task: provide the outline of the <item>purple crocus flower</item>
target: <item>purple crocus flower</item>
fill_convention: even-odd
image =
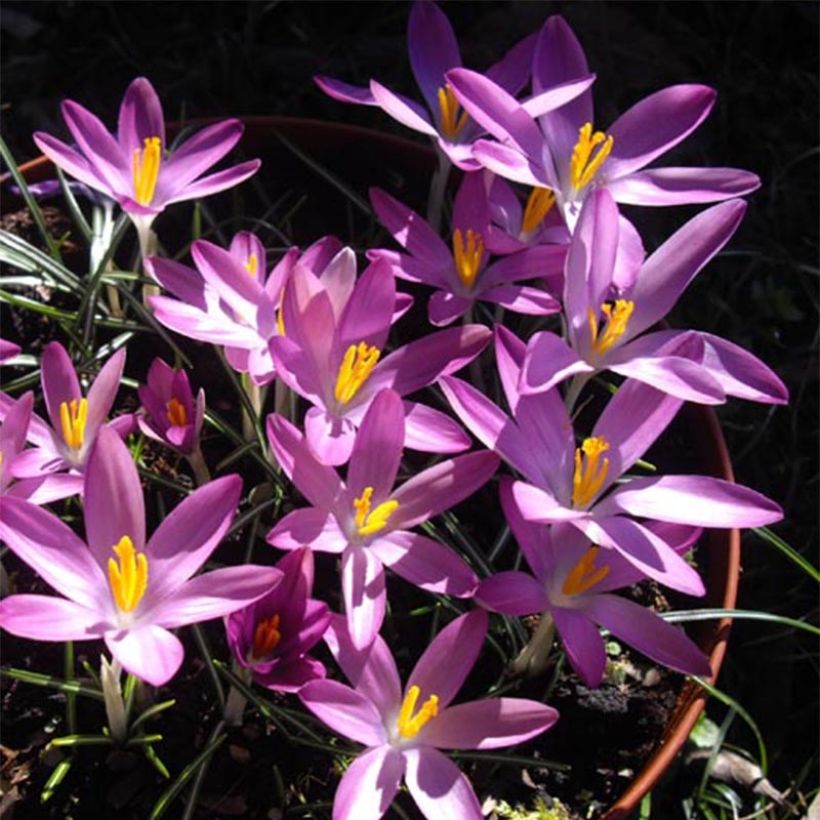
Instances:
[[[476,610],[455,619],[436,636],[416,663],[403,690],[396,665],[386,644],[378,635],[368,652],[358,651],[347,634],[343,620],[336,617],[325,639],[353,688],[333,680],[312,681],[298,692],[304,705],[335,732],[367,747],[347,769],[335,793],[333,820],[377,819],[384,815],[404,780],[421,813],[431,820],[447,817],[462,820],[481,820],[483,813],[469,780],[440,749],[496,749],[524,742],[549,729],[559,717],[555,709],[539,702],[518,698],[491,698],[450,705],[480,654],[487,628],[487,615]]]
[[[518,284],[521,280],[560,278],[566,253],[566,245],[544,245],[528,248],[489,264],[486,243],[489,233],[490,215],[483,173],[466,174],[456,196],[453,217],[452,250],[447,246],[430,224],[417,213],[379,189],[370,189],[371,202],[380,221],[410,255],[379,249],[367,252],[370,260],[383,259],[390,263],[395,276],[413,282],[422,282],[437,289],[428,302],[428,318],[437,327],[449,324],[472,308],[477,300],[492,302],[515,312],[536,315],[547,315],[560,311],[560,303],[542,289]]]
[[[637,583],[644,576],[613,550],[602,550],[595,546],[577,529],[567,524],[544,525],[531,523],[523,518],[512,496],[512,479],[503,477],[500,487],[500,497],[505,516],[533,575],[517,571],[501,572],[482,581],[476,594],[476,601],[491,610],[513,616],[540,614],[551,619],[560,635],[571,664],[587,685],[595,687],[601,683],[606,663],[604,643],[597,629],[598,624],[657,662],[683,673],[709,676],[711,672],[707,658],[683,631],[667,623],[650,610],[624,598],[609,594],[614,590]],[[699,528],[650,521],[646,527],[681,555],[689,550],[701,532]]]
[[[152,684],[163,685],[176,673],[183,659],[183,645],[169,629],[225,615],[257,599],[282,577],[278,569],[249,565],[231,567],[192,577],[214,550],[228,530],[241,494],[241,480],[237,475],[220,478],[194,492],[165,517],[146,545],[144,500],[137,471],[126,446],[112,430],[101,429],[85,473],[83,512],[87,544],[65,524],[49,512],[17,498],[3,497],[0,536],[8,546],[62,596],[13,595],[0,602],[0,626],[20,637],[52,641],[104,639],[109,650],[127,671]]]
[[[645,333],[665,316],[694,277],[726,244],[742,220],[746,207],[740,199],[721,203],[697,215],[683,226],[646,260],[629,286],[619,286],[617,260],[620,243],[618,208],[608,190],[600,188],[586,199],[571,243],[564,278],[564,305],[569,345],[550,331],[537,333],[529,340],[522,373],[522,393],[545,391],[570,376],[608,370],[643,382],[682,399],[704,403],[721,403],[728,394],[766,403],[786,403],[789,395],[781,380],[752,354],[715,335],[693,331],[660,331]],[[687,357],[662,353],[688,342]]]
[[[435,333],[401,347],[381,358],[399,303],[388,262],[378,259],[359,278],[342,308],[334,307],[333,297],[309,271],[303,270],[292,277],[283,297],[284,335],[272,339],[271,348],[278,372],[285,383],[312,404],[304,419],[307,440],[321,460],[334,466],[349,460],[357,427],[377,393],[386,387],[402,395],[417,391],[447,373],[454,372],[469,363],[486,346],[491,333],[481,325],[468,325]],[[407,401],[405,407],[405,447],[430,452],[457,452],[469,448],[469,438],[449,416],[418,403]]]
[[[204,391],[200,388],[195,400],[186,371],[173,369],[157,356],[150,366],[145,385],[139,387],[137,392],[146,414],[137,417],[140,430],[147,436],[168,446],[185,455],[193,453],[199,447],[199,439],[204,419],[205,401]]]
[[[618,552],[644,574],[675,589],[698,596],[704,592],[700,576],[663,538],[632,517],[679,524],[718,528],[763,526],[782,519],[780,506],[751,489],[712,476],[670,475],[635,478],[617,483],[654,442],[676,414],[682,401],[632,379],[624,383],[604,409],[591,433],[577,447],[571,419],[556,389],[530,396],[520,395],[518,384],[525,351],[524,343],[503,327],[496,328],[496,355],[501,379],[513,419],[470,385],[448,375],[440,383],[456,414],[486,447],[494,450],[524,477],[512,485],[512,494],[524,519],[539,523],[570,523],[595,544]]]
[[[715,91],[707,86],[692,84],[671,86],[645,98],[619,117],[607,132],[595,131],[591,89],[585,90],[562,107],[534,116],[493,79],[458,67],[445,75],[457,99],[475,120],[501,142],[481,140],[474,144],[472,152],[481,165],[504,177],[537,188],[549,188],[568,225],[573,228],[583,198],[596,186],[606,186],[618,202],[639,205],[667,205],[714,202],[750,193],[761,185],[757,175],[733,168],[684,168],[674,167],[645,169],[651,162],[683,140],[707,117],[716,99]],[[555,16],[548,19],[538,37],[533,64],[533,90],[535,94],[588,73],[586,58],[573,32],[562,18]]]
[[[167,155],[162,107],[154,88],[146,78],[140,77],[131,82],[121,103],[117,133],[113,136],[95,115],[77,103],[66,99],[61,106],[63,117],[78,148],[73,148],[52,136],[38,131],[32,138],[46,156],[66,173],[115,200],[131,216],[141,233],[147,229],[157,214],[171,203],[203,197],[237,185],[255,173],[260,164],[260,160],[252,160],[209,175],[202,175],[236,146],[244,128],[240,120],[230,119],[204,128]]]
[[[310,597],[314,578],[314,559],[311,549],[303,548],[286,554],[275,566],[282,574],[281,580],[265,595],[245,608],[234,612],[225,619],[228,643],[239,665],[251,671],[256,682],[274,691],[295,692],[308,681],[326,676],[324,665],[307,654],[314,645],[320,641],[330,622],[331,614],[326,604]]]
[[[268,543],[289,551],[305,545],[319,551],[341,554],[342,589],[350,632],[356,646],[363,648],[371,644],[383,621],[386,600],[383,564],[409,582],[429,591],[463,597],[471,596],[479,580],[460,556],[439,543],[409,530],[466,498],[488,481],[498,467],[498,457],[488,452],[472,453],[442,462],[419,473],[394,490],[404,442],[404,410],[398,394],[383,389],[368,408],[355,440],[345,483],[334,469],[319,462],[299,431],[279,415],[268,416],[267,430],[271,448],[282,468],[312,506],[293,511],[280,520],[267,536]]]

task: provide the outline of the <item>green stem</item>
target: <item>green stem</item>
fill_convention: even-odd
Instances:
[[[149,223],[143,223],[135,221],[139,240],[140,260],[140,265],[145,277],[151,279],[149,272],[145,268],[144,262],[147,257],[155,255],[157,251],[158,243],[156,234],[151,228]],[[160,288],[154,284],[144,284],[142,290],[142,302],[147,311],[151,310],[148,297],[160,294]]]
[[[194,473],[197,486],[202,486],[211,481],[211,475],[207,465],[202,454],[201,448],[198,443],[195,450],[186,457]]]
[[[223,714],[223,718],[226,725],[231,726],[241,726],[247,699],[245,696],[237,687],[232,685],[230,689],[227,697]],[[241,666],[234,660],[232,664],[232,670],[236,677],[243,681],[246,685],[250,685],[252,674],[250,669]]]
[[[66,692],[66,722],[69,734],[76,734],[77,730],[77,726],[76,693]],[[73,641],[65,641],[64,648],[64,677],[66,681],[73,681],[75,677],[75,658]]]
[[[590,377],[590,374],[582,373],[574,376],[567,391],[565,399],[568,415],[572,416],[573,411],[578,398],[583,388]]]
[[[510,672],[514,675],[525,675],[533,677],[542,673],[547,668],[555,634],[555,626],[549,610],[545,610],[542,614],[537,628],[524,648],[510,665]]]
[[[451,166],[450,160],[444,152],[437,146],[438,166],[432,177],[428,200],[427,219],[435,232],[439,233],[443,208],[444,197]]]

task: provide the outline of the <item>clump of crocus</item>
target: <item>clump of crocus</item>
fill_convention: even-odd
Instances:
[[[55,589],[59,596],[20,594],[0,601],[0,625],[13,634],[37,640],[58,641],[103,638],[110,652],[123,668],[151,684],[163,685],[175,674],[183,660],[183,645],[169,629],[222,616],[244,607],[264,594],[282,577],[278,569],[248,565],[229,567],[193,577],[223,538],[233,518],[242,490],[239,476],[222,477],[195,491],[166,516],[146,544],[144,500],[137,471],[127,448],[113,430],[101,429],[86,468],[83,494],[86,543],[64,523],[50,513],[22,499],[3,497],[0,536],[10,549]]]
[[[477,797],[468,779],[440,749],[490,749],[507,747],[530,739],[549,729],[559,716],[556,710],[540,702],[517,698],[491,698],[450,705],[480,654],[487,628],[487,615],[479,610],[456,618],[435,637],[414,667],[403,690],[396,665],[386,644],[378,635],[367,653],[356,649],[341,618],[335,618],[326,638],[332,653],[354,688],[330,679],[310,682],[298,692],[302,703],[334,731],[366,747],[346,771],[336,791],[333,809],[334,820],[383,817],[403,780],[423,815],[432,820],[447,816],[475,820],[483,817]]]

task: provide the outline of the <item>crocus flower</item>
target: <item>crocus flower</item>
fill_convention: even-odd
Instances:
[[[25,445],[32,416],[33,392],[27,392],[16,401],[10,403],[0,428],[0,494],[26,499],[34,504],[44,504],[74,495],[82,491],[82,475],[61,473],[17,479],[15,472]]]
[[[0,363],[3,363],[15,357],[20,354],[21,350],[20,346],[12,342],[0,338]]]
[[[212,174],[202,176],[235,146],[243,131],[243,124],[235,119],[226,120],[202,129],[168,155],[162,107],[154,88],[146,78],[140,77],[131,82],[121,103],[117,133],[113,136],[95,115],[77,103],[66,99],[61,106],[63,117],[78,147],[74,148],[43,132],[36,132],[32,138],[46,156],[66,173],[116,201],[131,217],[141,232],[147,229],[155,217],[169,204],[202,197],[233,187],[251,176],[259,168],[260,160],[252,160]]]
[[[381,358],[399,302],[387,261],[377,260],[360,277],[340,312],[332,297],[309,270],[302,270],[290,280],[283,299],[284,335],[272,339],[271,348],[279,375],[288,386],[312,404],[305,417],[306,438],[321,460],[330,465],[344,464],[350,457],[356,430],[376,394],[387,387],[402,395],[417,391],[447,373],[457,371],[477,356],[489,340],[490,332],[481,325],[468,325],[435,333],[401,347]],[[458,424],[444,414],[419,403],[406,401],[405,406],[405,447],[431,452],[457,452],[468,448],[470,441]]]
[[[437,289],[427,304],[430,323],[440,326],[449,324],[472,308],[477,300],[490,301],[514,312],[536,315],[547,315],[560,311],[560,303],[543,289],[517,284],[523,280],[560,278],[566,253],[566,245],[544,245],[532,247],[488,264],[489,254],[485,244],[488,238],[490,215],[482,172],[465,175],[455,200],[451,250],[430,225],[417,213],[377,188],[370,191],[371,202],[380,221],[402,246],[409,251],[409,255],[381,249],[368,251],[370,260],[384,259],[390,263],[395,276],[413,282],[422,282]]]
[[[479,656],[487,628],[487,615],[475,610],[450,622],[427,647],[402,688],[396,664],[385,642],[377,636],[369,652],[358,651],[346,633],[343,620],[336,618],[325,639],[353,688],[330,679],[310,682],[298,692],[304,705],[335,732],[367,747],[347,769],[335,793],[333,820],[376,820],[386,813],[403,780],[422,814],[431,820],[447,817],[462,820],[481,820],[483,813],[469,780],[440,749],[496,749],[524,742],[549,729],[559,716],[555,709],[539,702],[518,698],[491,698],[450,705]]]
[[[218,479],[194,492],[165,517],[146,545],[144,501],[137,470],[124,443],[111,429],[101,429],[86,468],[83,496],[86,543],[54,515],[21,499],[3,497],[0,535],[9,548],[38,573],[61,596],[13,595],[0,602],[0,625],[13,634],[37,640],[61,641],[103,638],[110,652],[127,671],[154,685],[164,684],[176,673],[183,659],[183,644],[168,630],[190,623],[221,617],[257,599],[282,577],[278,569],[248,565],[231,567],[192,577],[224,537],[233,518],[241,491],[241,479],[234,475]]]
[[[485,131],[461,109],[446,79],[446,72],[462,64],[459,47],[450,23],[438,6],[429,0],[418,0],[413,4],[408,25],[408,47],[412,71],[423,96],[428,110],[415,101],[394,92],[373,79],[367,87],[354,86],[325,76],[315,76],[315,82],[326,94],[342,102],[379,107],[391,117],[409,128],[432,137],[453,163],[465,170],[476,170],[479,166],[471,155],[470,144]],[[513,96],[524,86],[529,77],[535,37],[531,35],[514,46],[502,60],[487,70],[487,75]],[[561,106],[591,84],[593,78],[577,76],[555,89],[546,89],[530,103],[532,110],[539,112]]]
[[[204,391],[200,388],[195,400],[186,371],[173,369],[157,356],[150,366],[145,385],[139,387],[137,392],[146,414],[137,417],[140,429],[146,436],[163,443],[183,454],[191,454],[197,449],[204,419],[205,401]]]
[[[715,91],[707,86],[693,84],[675,85],[654,93],[629,109],[605,132],[595,130],[591,89],[585,90],[561,107],[534,116],[494,79],[460,68],[448,71],[446,77],[458,101],[473,118],[501,142],[477,141],[472,152],[480,164],[505,178],[551,192],[568,225],[573,228],[582,201],[595,186],[606,186],[618,202],[639,205],[667,205],[714,202],[750,193],[761,185],[757,175],[733,168],[690,168],[672,167],[645,169],[651,162],[683,140],[707,117],[716,99]],[[586,58],[573,32],[562,18],[555,16],[548,19],[538,37],[533,63],[533,91],[537,93],[588,73]]]
[[[521,395],[517,386],[525,351],[524,344],[505,328],[497,327],[496,354],[501,380],[514,418],[509,417],[475,388],[453,377],[445,377],[440,384],[458,416],[485,446],[494,450],[524,477],[512,485],[512,494],[524,519],[539,523],[570,523],[595,544],[618,552],[644,574],[675,589],[695,595],[704,593],[700,576],[663,538],[632,517],[686,525],[721,528],[762,526],[782,519],[782,511],[776,503],[750,489],[719,478],[691,475],[669,475],[635,478],[616,483],[644,454],[677,413],[682,401],[634,380],[627,380],[605,407],[591,433],[577,447],[571,419],[556,389],[529,396]]]
[[[721,403],[728,394],[767,403],[786,403],[788,391],[777,376],[753,355],[717,336],[693,331],[647,331],[663,318],[696,275],[728,242],[745,214],[745,203],[739,200],[720,203],[692,218],[646,260],[629,287],[619,287],[616,279],[620,221],[617,207],[607,189],[599,189],[585,200],[567,258],[563,299],[567,322],[567,343],[552,332],[536,333],[529,341],[522,373],[522,392],[547,390],[569,376],[607,370],[639,380],[687,401]],[[689,341],[687,357],[662,353],[683,341]]]
[[[683,631],[667,623],[652,611],[624,598],[609,594],[614,590],[636,584],[644,576],[613,550],[602,550],[593,544],[577,529],[567,524],[544,525],[531,523],[523,518],[512,496],[512,480],[504,476],[500,486],[500,498],[507,522],[533,574],[516,571],[501,572],[482,581],[476,594],[476,601],[491,610],[513,616],[539,614],[552,619],[572,666],[587,685],[595,687],[601,683],[606,663],[604,643],[595,624],[601,625],[617,637],[659,663],[684,673],[709,676],[711,672],[707,658]],[[652,522],[646,527],[681,555],[691,547],[701,532],[698,528]]]
[[[255,682],[275,691],[294,692],[308,681],[326,676],[324,665],[307,654],[322,638],[330,622],[331,614],[326,604],[310,597],[314,578],[314,559],[311,549],[303,548],[287,554],[275,565],[283,577],[268,593],[245,608],[234,612],[225,619],[228,643],[239,665],[252,671]]]
[[[278,548],[293,550],[305,545],[315,550],[341,554],[342,589],[350,632],[357,648],[370,645],[382,625],[386,600],[383,564],[414,585],[433,592],[469,598],[478,583],[475,574],[455,552],[430,539],[409,531],[415,526],[462,501],[489,480],[499,464],[496,455],[486,452],[473,453],[448,460],[424,470],[394,490],[404,442],[404,411],[399,396],[385,389],[372,402],[357,433],[345,483],[332,467],[320,463],[299,431],[279,415],[268,416],[267,430],[271,448],[286,474],[313,506],[288,513],[268,534],[267,541]]]

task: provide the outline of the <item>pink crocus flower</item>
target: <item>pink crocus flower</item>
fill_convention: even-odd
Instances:
[[[698,596],[704,589],[699,575],[662,537],[634,518],[695,526],[722,528],[763,526],[780,520],[783,512],[777,504],[751,489],[719,478],[693,475],[665,475],[619,481],[667,427],[683,402],[632,379],[624,383],[607,405],[589,435],[577,447],[572,423],[557,389],[526,397],[517,388],[525,352],[524,344],[509,331],[499,326],[496,332],[496,359],[512,418],[469,384],[448,376],[441,380],[442,388],[459,418],[486,447],[494,450],[524,477],[512,484],[512,494],[524,520],[547,524],[566,522],[580,530],[593,543],[619,553],[642,573],[672,588]]]
[[[421,282],[437,289],[428,302],[428,318],[437,327],[449,324],[470,310],[478,300],[494,303],[514,312],[535,315],[548,315],[560,311],[560,303],[543,289],[520,284],[521,280],[560,280],[567,249],[565,245],[546,245],[534,246],[492,262],[486,244],[489,236],[490,214],[483,173],[478,172],[465,175],[455,199],[453,217],[452,248],[448,247],[431,225],[418,214],[379,189],[370,189],[371,202],[380,221],[409,254],[380,249],[368,251],[368,259],[389,261],[395,276],[413,282]]]
[[[549,729],[559,717],[556,710],[540,702],[519,698],[489,698],[451,705],[478,657],[487,631],[487,615],[475,610],[449,623],[428,646],[402,688],[396,664],[385,642],[378,635],[368,652],[358,651],[346,632],[344,621],[336,617],[325,639],[353,688],[330,679],[311,682],[298,692],[304,705],[335,732],[366,747],[347,769],[336,791],[333,808],[333,820],[376,820],[386,813],[403,780],[424,817],[435,820],[445,817],[461,820],[481,820],[483,813],[470,781],[440,749],[498,749],[526,741]]]
[[[617,259],[622,239],[618,209],[609,191],[601,187],[585,200],[567,257],[563,300],[567,323],[567,342],[552,332],[535,333],[529,340],[522,372],[522,393],[546,391],[570,376],[608,370],[646,383],[681,399],[703,403],[721,403],[730,395],[766,403],[781,404],[788,401],[788,391],[780,379],[763,363],[747,351],[715,335],[694,331],[647,331],[663,319],[695,276],[730,240],[747,210],[744,201],[733,200],[715,205],[687,222],[641,265],[631,285],[619,287]],[[685,356],[662,353],[686,342],[689,351]]]
[[[498,457],[488,452],[472,453],[442,462],[420,472],[394,490],[404,443],[404,411],[398,394],[384,389],[369,406],[356,436],[345,483],[332,467],[320,463],[299,431],[279,415],[268,416],[267,430],[271,448],[282,468],[312,506],[291,512],[277,523],[266,538],[275,547],[292,550],[305,545],[319,551],[340,554],[343,594],[350,633],[356,646],[363,648],[371,644],[383,621],[386,602],[384,564],[412,584],[429,591],[462,597],[471,597],[479,580],[460,556],[438,542],[412,532],[412,528],[465,499],[488,481],[498,466]]]
[[[137,471],[126,446],[112,430],[101,429],[87,465],[83,495],[86,543],[53,514],[22,500],[3,497],[0,535],[9,548],[55,589],[59,596],[17,594],[0,601],[0,626],[20,637],[52,641],[103,639],[111,653],[127,671],[152,684],[163,685],[176,673],[183,659],[183,644],[169,630],[180,626],[222,616],[245,606],[268,591],[282,576],[278,569],[252,565],[230,567],[192,577],[224,537],[232,520],[241,494],[241,480],[237,475],[220,478],[194,492],[166,516],[146,544],[144,499]]]
[[[131,217],[141,234],[147,230],[154,218],[170,204],[202,197],[233,187],[253,175],[260,165],[260,160],[252,160],[215,173],[202,176],[237,144],[244,127],[239,120],[231,119],[203,128],[168,154],[163,113],[160,101],[151,83],[143,76],[131,82],[121,103],[116,136],[112,135],[95,115],[76,102],[65,100],[61,107],[63,117],[77,147],[73,148],[47,133],[35,132],[34,141],[48,158],[69,175],[115,200]]]
[[[716,99],[715,91],[705,85],[687,84],[668,87],[640,101],[615,121],[606,133],[595,130],[591,89],[586,89],[560,108],[533,115],[493,79],[458,67],[445,75],[458,101],[474,119],[501,142],[479,140],[473,147],[474,158],[483,166],[508,179],[551,192],[569,227],[573,228],[583,199],[597,186],[606,186],[618,203],[652,206],[715,202],[749,193],[761,185],[757,175],[733,168],[645,167],[686,138],[708,116]],[[548,19],[538,37],[533,63],[533,89],[536,95],[543,90],[589,73],[586,58],[573,32],[562,18],[555,16]]]
[[[303,548],[286,554],[275,566],[282,574],[281,580],[265,595],[248,606],[229,615],[225,620],[228,643],[238,664],[253,673],[254,680],[261,685],[274,691],[295,692],[308,681],[325,676],[325,669],[322,663],[307,654],[321,639],[330,623],[331,615],[327,605],[310,597],[314,579],[314,559],[311,549]]]
[[[444,374],[459,370],[479,354],[489,341],[490,333],[484,326],[472,325],[441,331],[404,345],[382,358],[391,325],[404,301],[397,292],[387,261],[377,260],[361,275],[341,306],[318,278],[305,268],[292,276],[283,299],[284,334],[272,339],[271,348],[279,375],[288,386],[312,404],[305,417],[305,436],[319,458],[327,464],[340,465],[349,459],[358,426],[377,393],[386,387],[404,395],[422,389]],[[449,416],[419,403],[405,401],[405,447],[430,452],[457,452],[469,448],[469,438]]]
[[[643,579],[642,573],[613,550],[601,550],[577,529],[567,524],[533,524],[522,517],[512,495],[512,478],[503,477],[500,486],[500,498],[507,522],[533,574],[517,571],[500,572],[482,581],[476,593],[476,602],[494,611],[514,616],[543,613],[543,617],[551,618],[573,667],[588,686],[597,687],[602,680],[606,663],[604,642],[597,629],[598,624],[657,662],[683,673],[709,676],[711,672],[707,658],[683,631],[667,623],[651,610],[627,599],[610,594],[614,590],[630,586]],[[646,527],[681,555],[689,550],[701,532],[699,528],[650,521]]]

